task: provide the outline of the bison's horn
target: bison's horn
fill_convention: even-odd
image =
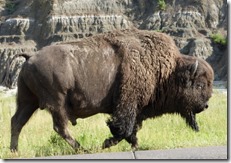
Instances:
[[[192,76],[194,76],[197,70],[198,66],[198,60],[196,60],[196,61],[192,66]]]

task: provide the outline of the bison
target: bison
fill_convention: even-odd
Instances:
[[[115,31],[97,35],[73,42],[51,45],[43,48],[34,55],[20,54],[28,59],[23,65],[18,78],[17,107],[16,111],[11,120],[11,143],[10,147],[12,151],[17,151],[19,135],[22,128],[32,115],[38,108],[43,109],[47,109],[51,114],[53,121],[53,129],[75,149],[79,149],[81,146],[69,133],[67,129],[68,120],[75,126],[77,118],[85,118],[100,113],[106,113],[111,115],[107,122],[107,124],[113,136],[105,140],[103,144],[103,148],[107,148],[117,144],[124,139],[134,148],[138,147],[137,132],[142,126],[142,121],[148,118],[154,118],[162,115],[166,113],[175,113],[180,115],[193,130],[199,131],[196,119],[196,114],[208,108],[208,102],[212,94],[212,89],[214,74],[213,70],[207,62],[198,58],[181,54],[170,36],[159,32],[133,29],[126,29],[128,30]]]

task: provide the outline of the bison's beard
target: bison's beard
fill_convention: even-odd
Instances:
[[[191,111],[186,114],[181,114],[181,116],[185,119],[187,124],[195,131],[199,131],[199,129],[198,125],[196,121],[196,113],[195,113]]]

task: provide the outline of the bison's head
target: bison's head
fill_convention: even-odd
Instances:
[[[208,108],[208,102],[212,94],[212,88],[214,76],[214,74],[213,70],[209,64],[205,61],[204,60],[193,57],[187,56],[181,56],[183,57],[178,60],[176,72],[176,80],[178,87],[179,85],[177,104],[178,111],[181,115],[181,116],[185,118],[188,125],[192,127],[195,131],[198,131],[199,129],[195,119],[195,114],[199,113]]]

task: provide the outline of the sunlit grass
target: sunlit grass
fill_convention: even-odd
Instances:
[[[184,120],[178,115],[164,115],[157,118],[144,121],[142,129],[138,132],[139,146],[138,150],[163,149],[186,147],[211,146],[222,145],[227,145],[227,95],[219,92],[215,91],[209,102],[209,109],[197,115],[197,121],[201,131],[197,133],[192,130],[186,125]],[[19,153],[11,153],[9,149],[10,141],[10,120],[15,111],[15,96],[11,97],[2,97],[0,93],[0,158],[27,158],[43,156],[62,155],[76,154],[68,144],[53,131],[52,120],[48,112],[43,110],[38,110],[24,127],[20,135],[19,142]],[[117,146],[114,146],[109,149],[102,150],[101,148],[103,141],[111,135],[110,131],[106,124],[106,121],[109,116],[107,115],[100,114],[84,119],[78,119],[76,126],[69,125],[70,134],[77,139],[81,145],[91,153],[110,152],[127,151],[131,150],[130,145],[125,141],[120,142]],[[78,153],[83,153],[83,151],[78,151]]]

